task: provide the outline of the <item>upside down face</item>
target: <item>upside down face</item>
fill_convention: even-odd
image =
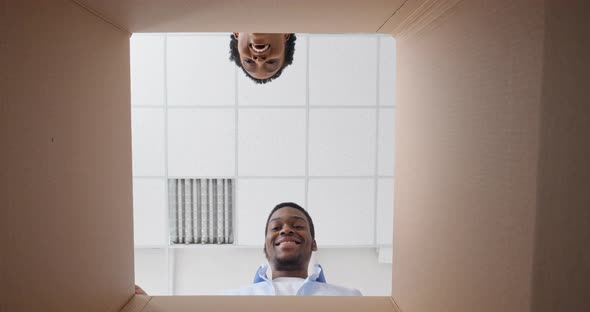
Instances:
[[[267,79],[275,75],[283,66],[285,59],[285,46],[290,34],[247,33],[233,33],[238,42],[237,46],[240,56],[240,61],[244,69],[248,74],[257,79]]]

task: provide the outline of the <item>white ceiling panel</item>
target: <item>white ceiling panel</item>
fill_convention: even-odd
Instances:
[[[167,226],[166,222],[167,218],[166,213],[167,209],[166,198],[167,187],[165,178],[133,178],[133,201],[134,223],[134,236],[135,246],[165,246],[168,242]]]
[[[316,35],[310,37],[309,74],[309,98],[310,106],[335,106],[373,106],[377,105],[376,99],[377,85],[377,36]]]
[[[241,109],[239,113],[238,134],[238,154],[239,160],[238,167],[239,175],[254,176],[305,176],[305,159],[306,113],[305,109]]]
[[[379,54],[379,102],[381,106],[386,105],[390,106],[395,105],[395,83],[396,59],[395,38],[388,36],[383,36],[378,39],[380,40],[379,45],[380,49]]]
[[[164,94],[165,94],[164,82],[165,62],[165,43],[164,34],[134,34],[130,40],[130,58],[131,80],[131,101],[132,105],[152,106],[163,106],[165,102]]]
[[[392,245],[393,237],[394,200],[394,179],[390,178],[383,178],[378,180],[377,200],[376,233],[377,234],[376,241],[378,245]]]
[[[184,177],[189,176],[196,177],[211,176],[222,177],[235,175],[235,109],[199,109],[179,108],[168,110],[168,172],[169,176]]]
[[[395,109],[391,108],[381,108],[379,112],[379,123],[378,156],[378,171],[379,175],[394,176],[395,148]]]
[[[375,109],[312,109],[310,113],[309,154],[309,173],[313,176],[323,176],[374,175],[375,171],[376,119]]]
[[[317,242],[319,247],[323,245],[339,246],[370,245],[375,243],[374,238],[375,216],[374,179],[310,179],[309,184],[309,212],[314,221]]]
[[[165,133],[165,115],[163,109],[153,108],[132,108],[132,146],[133,176],[165,176],[165,143],[164,139]]]
[[[235,105],[235,64],[229,61],[229,34],[196,35],[176,34],[168,34],[167,39],[167,84],[168,106]]]

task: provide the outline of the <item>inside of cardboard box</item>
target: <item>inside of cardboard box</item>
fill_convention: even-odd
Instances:
[[[568,6],[559,1],[404,1],[344,1],[261,1],[272,13],[290,5],[288,14],[275,14],[270,21],[257,21],[244,13],[246,1],[191,2],[191,10],[186,10],[187,1],[77,1],[4,1],[0,13],[2,40],[2,108],[1,121],[3,173],[1,229],[7,234],[0,237],[7,249],[1,256],[0,311],[123,311],[128,312],[269,310],[398,311],[392,297],[316,298],[241,297],[189,296],[133,296],[133,259],[131,153],[129,97],[129,31],[228,30],[223,28],[241,24],[259,28],[274,22],[303,31],[384,31],[398,34],[397,25],[419,30],[398,45],[400,65],[400,119],[397,143],[404,148],[397,161],[396,216],[395,299],[405,311],[588,311],[588,205],[589,165],[587,88],[583,88],[588,76],[588,1],[574,1]],[[450,5],[449,14],[437,14]],[[235,4],[228,17],[227,4]]]

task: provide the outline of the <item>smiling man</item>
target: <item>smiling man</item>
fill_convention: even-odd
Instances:
[[[311,295],[338,296],[363,296],[358,290],[325,283],[322,268],[318,265],[314,266],[312,275],[308,275],[308,268],[312,252],[317,250],[314,225],[310,216],[302,207],[294,203],[281,203],[272,210],[266,222],[264,251],[271,270],[271,278],[267,277],[268,266],[261,266],[256,273],[255,283],[238,290],[226,292],[231,295],[294,295],[307,296]]]
[[[279,77],[284,69],[293,62],[293,57],[295,49],[295,42],[296,38],[295,34],[273,33],[232,33],[230,40],[230,60],[243,70],[245,74],[255,82],[261,84],[269,82]]]

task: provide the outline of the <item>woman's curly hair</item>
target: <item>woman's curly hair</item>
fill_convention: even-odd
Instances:
[[[285,44],[285,49],[284,62],[281,68],[271,77],[264,79],[259,79],[252,76],[243,68],[240,57],[237,45],[238,45],[238,41],[232,32],[230,36],[230,55],[229,60],[234,62],[237,66],[243,70],[247,77],[251,78],[255,83],[260,84],[264,84],[269,82],[279,77],[281,74],[284,68],[292,64],[293,60],[293,56],[295,51],[295,45],[296,37],[294,33],[289,34],[289,37]]]

